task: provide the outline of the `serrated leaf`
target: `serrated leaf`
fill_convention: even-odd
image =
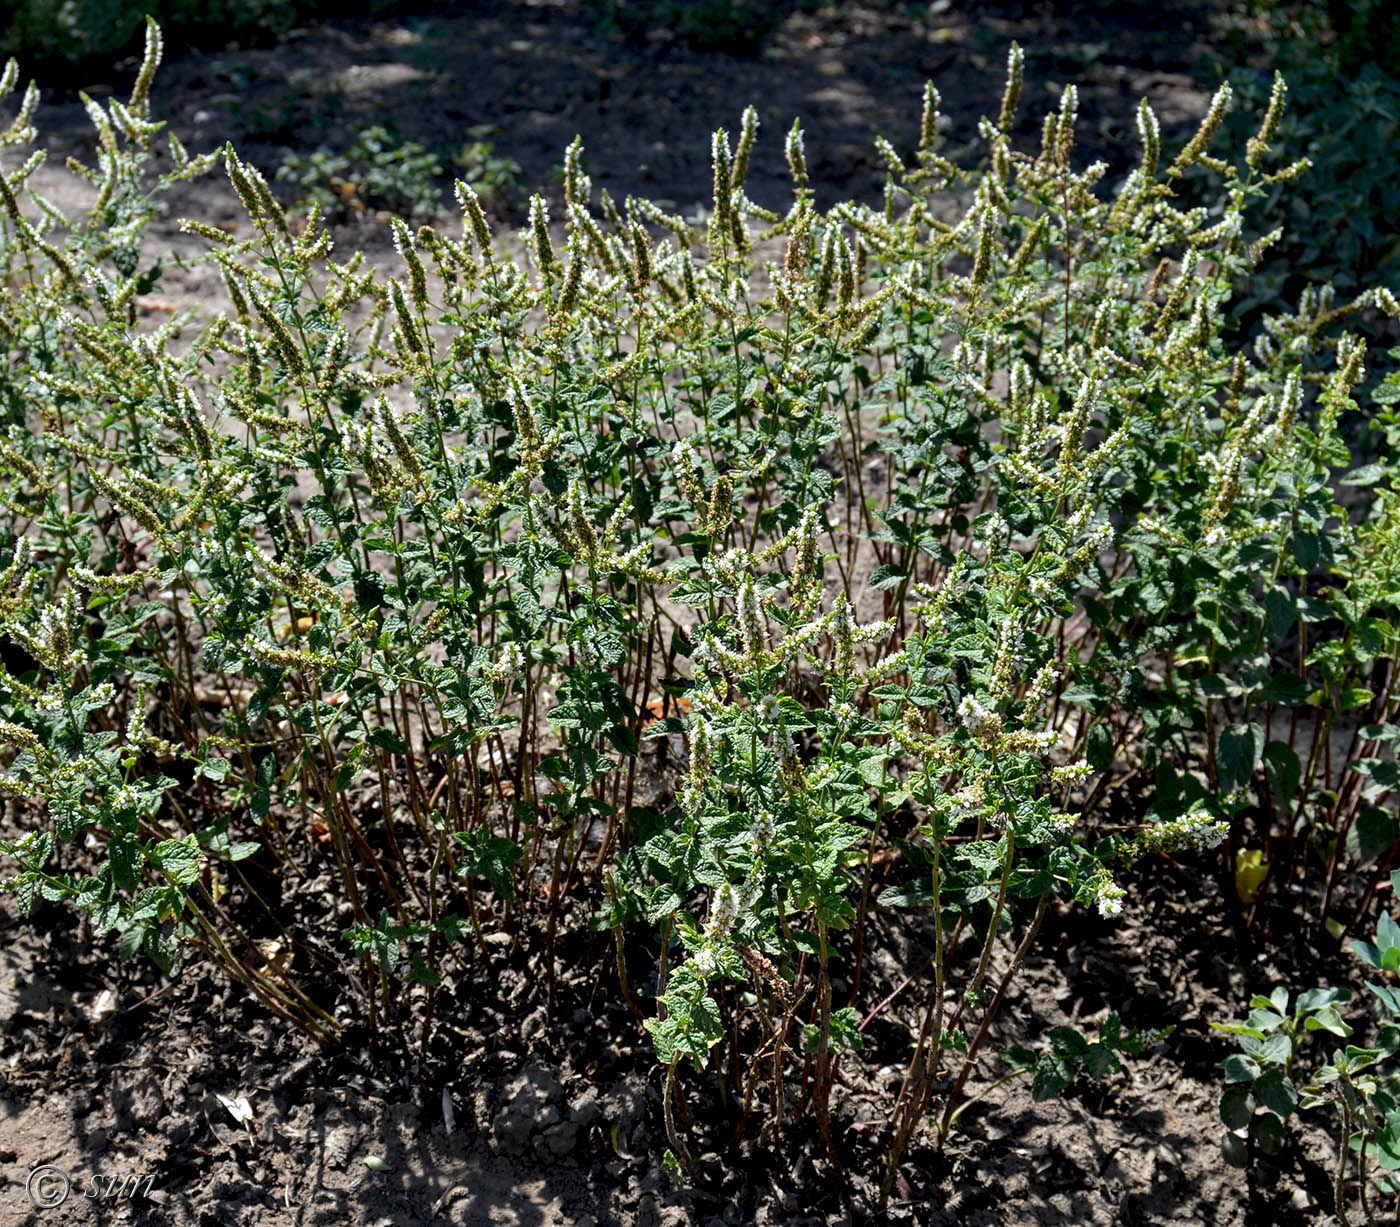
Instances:
[[[1023,1046],[1012,1045],[1002,1051],[1001,1058],[1015,1069],[1023,1071],[1028,1071],[1034,1068],[1038,1058],[1032,1050]]]
[[[874,591],[882,591],[897,587],[906,579],[906,573],[901,567],[893,565],[885,565],[876,568],[871,574],[867,582],[867,588]]]
[[[1281,639],[1289,630],[1297,618],[1297,605],[1295,596],[1291,591],[1277,585],[1264,596],[1264,603],[1270,619],[1271,629],[1275,639]]]
[[[1390,849],[1400,834],[1400,827],[1392,814],[1376,806],[1368,806],[1360,811],[1347,834],[1346,846],[1348,854],[1357,861],[1366,862],[1375,860]]]
[[[1373,485],[1384,477],[1386,471],[1384,465],[1373,463],[1358,467],[1347,473],[1339,479],[1341,484],[1353,487],[1365,487]]]
[[[1032,1082],[1032,1098],[1038,1103],[1058,1096],[1069,1084],[1073,1076],[1073,1071],[1069,1063],[1056,1053],[1046,1053],[1038,1060]]]
[[[192,834],[182,839],[161,841],[152,851],[152,860],[165,876],[176,885],[183,887],[190,885],[199,875],[202,856],[196,837]]]
[[[1088,1040],[1074,1028],[1066,1026],[1060,1026],[1050,1029],[1049,1037],[1054,1051],[1063,1056],[1073,1058],[1082,1058],[1087,1052],[1090,1046]]]

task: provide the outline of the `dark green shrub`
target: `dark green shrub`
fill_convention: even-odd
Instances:
[[[1283,237],[1257,275],[1243,306],[1293,301],[1305,284],[1332,283],[1340,293],[1353,293],[1372,285],[1400,286],[1400,232],[1395,191],[1395,152],[1400,139],[1400,6],[1380,0],[1336,0],[1329,4],[1256,4],[1256,28],[1263,28],[1263,59],[1286,77],[1291,101],[1277,133],[1280,143],[1311,162],[1302,192],[1275,185],[1252,214],[1261,231],[1283,226]],[[1229,71],[1238,106],[1226,122],[1226,138],[1241,150],[1270,104],[1271,76],[1250,64]],[[1236,58],[1245,56],[1244,44],[1237,39]]]

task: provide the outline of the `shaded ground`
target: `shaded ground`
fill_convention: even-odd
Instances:
[[[1139,97],[1148,97],[1168,131],[1199,119],[1209,94],[1190,74],[1209,44],[1213,6],[1193,0],[1166,13],[1144,6],[843,4],[833,14],[794,12],[749,56],[695,52],[664,28],[639,39],[622,37],[576,1],[445,6],[399,22],[311,26],[283,47],[186,54],[163,67],[153,95],[155,108],[195,153],[233,139],[241,151],[270,172],[287,152],[346,148],[359,128],[379,123],[450,158],[476,129],[522,167],[515,209],[533,189],[555,187],[564,146],[582,133],[594,186],[620,200],[633,193],[687,213],[709,204],[709,137],[716,126],[736,130],[743,107],[753,103],[766,125],[750,173],[751,194],[761,204],[783,208],[789,195],[781,137],[795,116],[803,121],[817,203],[878,196],[884,177],[870,143],[879,132],[907,153],[917,141],[922,84],[931,78],[941,91],[952,146],[976,141],[976,120],[999,107],[1007,48],[1013,37],[1026,48],[1026,87],[1018,136],[1033,148],[1044,110],[1057,105],[1059,87],[1072,80],[1080,86],[1080,149],[1085,158],[1134,159],[1133,113]],[[76,142],[90,138],[79,106],[48,110],[47,139]],[[125,84],[112,82],[58,82],[98,93]]]
[[[47,908],[23,926],[8,899],[0,910],[0,1224],[89,1223],[89,1176],[152,1175],[151,1196],[101,1210],[111,1221],[162,1224],[606,1224],[911,1222],[949,1224],[1227,1224],[1326,1221],[1327,1189],[1315,1176],[1250,1205],[1242,1179],[1219,1163],[1216,1064],[1227,1049],[1207,1028],[1284,972],[1254,964],[1210,905],[1183,905],[1184,880],[1142,884],[1140,913],[1116,925],[1080,913],[1053,917],[1002,1018],[1008,1042],[1118,1009],[1131,1026],[1178,1026],[1155,1059],[1142,1061],[1107,1086],[1036,1105],[1022,1079],[991,1094],[941,1156],[915,1148],[890,1214],[873,1211],[875,1104],[900,1072],[899,1028],[874,1026],[868,1052],[844,1061],[836,1131],[856,1162],[844,1188],[828,1169],[813,1138],[726,1150],[715,1122],[728,1119],[703,1078],[690,1083],[704,1187],[681,1190],[662,1171],[661,1079],[645,1037],[611,991],[610,951],[580,920],[551,1012],[539,968],[508,948],[495,946],[469,982],[449,982],[432,1035],[355,1036],[338,1054],[321,1054],[275,1027],[245,996],[195,971],[173,985],[75,939],[70,916]],[[1032,147],[1057,82],[1080,83],[1080,153],[1116,162],[1134,156],[1128,136],[1137,99],[1148,95],[1168,131],[1199,118],[1209,92],[1189,74],[1210,37],[1210,6],[1047,6],[843,5],[833,13],[792,12],[751,57],[693,51],[665,29],[627,39],[573,3],[527,3],[437,10],[407,21],[311,27],[283,48],[190,53],[168,63],[158,78],[154,104],[195,153],[230,139],[269,173],[288,151],[343,147],[364,124],[391,122],[402,136],[451,153],[476,127],[521,166],[524,187],[502,209],[517,224],[527,190],[546,186],[568,140],[583,133],[595,189],[648,196],[688,216],[708,204],[710,132],[753,103],[766,120],[749,183],[758,203],[782,209],[789,198],[780,133],[801,115],[818,203],[877,196],[884,178],[870,147],[878,131],[906,152],[916,140],[921,83],[931,76],[942,90],[951,146],[974,141],[978,116],[997,108],[1007,44],[1014,36],[1028,49],[1021,138]],[[42,139],[58,154],[86,149],[87,119],[72,101],[41,111]],[[174,210],[233,225],[240,215],[223,179],[193,186]],[[66,1169],[74,1186],[61,1208],[34,1208],[24,1184],[39,1163]],[[183,305],[210,294],[209,270],[171,270],[159,292]],[[872,978],[891,992],[919,953],[892,945],[873,959]],[[386,247],[372,217],[345,238]],[[62,170],[52,166],[40,187],[63,201]],[[179,246],[168,218],[154,235]]]

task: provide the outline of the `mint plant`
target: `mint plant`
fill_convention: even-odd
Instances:
[[[461,225],[392,225],[394,268],[334,258],[322,207],[292,221],[260,172],[232,147],[154,177],[148,93],[161,47],[155,27],[130,101],[88,106],[101,140],[92,213],[70,220],[26,188],[41,150],[0,178],[0,383],[4,418],[0,620],[14,666],[0,680],[1,788],[16,801],[24,832],[2,844],[21,904],[63,899],[165,966],[207,957],[286,1020],[331,1043],[356,1016],[378,1029],[432,1021],[444,980],[475,974],[491,932],[534,943],[551,993],[559,935],[583,907],[613,939],[619,993],[645,1023],[663,1071],[670,1150],[692,1178],[696,1087],[729,1105],[722,1131],[777,1142],[811,1129],[839,1165],[840,1064],[858,1060],[875,1016],[908,1033],[909,1059],[884,1121],[884,1193],[923,1130],[941,1145],[975,1094],[1001,1008],[1051,908],[1082,905],[1107,922],[1134,902],[1114,873],[1139,857],[1300,848],[1324,915],[1339,892],[1366,910],[1350,868],[1377,861],[1394,772],[1393,465],[1351,472],[1344,437],[1365,348],[1339,328],[1360,313],[1397,310],[1381,290],[1346,305],[1315,293],[1240,350],[1229,304],[1263,247],[1243,229],[1249,200],[1301,170],[1272,160],[1283,89],[1238,166],[1209,153],[1230,99],[1222,88],[1197,135],[1168,163],[1150,107],[1139,109],[1140,165],[1110,192],[1102,165],[1075,167],[1076,90],[1067,86],[1034,154],[1011,146],[1024,62],[1013,46],[1001,112],[979,126],[987,164],[970,173],[942,155],[936,88],[926,88],[918,148],[876,147],[889,172],[883,206],[815,207],[800,125],[785,136],[793,202],[781,214],[751,200],[744,186],[759,116],[712,138],[713,206],[700,226],[643,201],[594,197],[577,140],[564,157],[561,207],[532,196],[517,258],[506,255],[475,189],[458,182]],[[142,238],[162,190],[219,162],[252,227],[244,240],[190,218],[229,302],[149,327],[133,311],[163,269]],[[1080,1066],[1101,1075],[1148,1040],[1108,1022],[1097,1042],[1053,1034],[1043,1091]],[[931,951],[900,988],[873,996],[870,949],[885,925],[902,925]],[[1101,830],[1112,780],[1151,780],[1152,811]],[[1221,177],[1216,211],[1179,205],[1171,185],[1197,166]],[[34,141],[32,89],[2,139],[22,152]],[[1354,514],[1337,499],[1334,472],[1375,495]]]
[[[1097,1039],[1090,1039],[1073,1026],[1053,1027],[1048,1034],[1049,1044],[1039,1053],[1018,1044],[1004,1051],[1003,1058],[1012,1068],[1002,1082],[1028,1073],[1032,1078],[1032,1100],[1042,1101],[1059,1096],[1081,1072],[1095,1078],[1103,1078],[1122,1069],[1122,1056],[1137,1056],[1167,1038],[1173,1031],[1172,1027],[1150,1031],[1124,1027],[1117,1011],[1110,1011],[1101,1025]],[[954,1112],[954,1118],[974,1102],[970,1100]]]

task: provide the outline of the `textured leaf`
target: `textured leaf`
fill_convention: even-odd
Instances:
[[[1069,1084],[1073,1076],[1073,1069],[1065,1059],[1054,1053],[1045,1053],[1038,1061],[1032,1083],[1032,1096],[1036,1103],[1057,1097]]]
[[[175,884],[182,887],[190,885],[199,876],[202,854],[195,836],[191,834],[180,840],[166,840],[158,844],[153,851],[152,858],[160,870]]]
[[[1243,786],[1249,779],[1260,760],[1265,744],[1264,730],[1258,725],[1237,723],[1229,726],[1221,733],[1218,746],[1218,760],[1222,783],[1228,785]]]

